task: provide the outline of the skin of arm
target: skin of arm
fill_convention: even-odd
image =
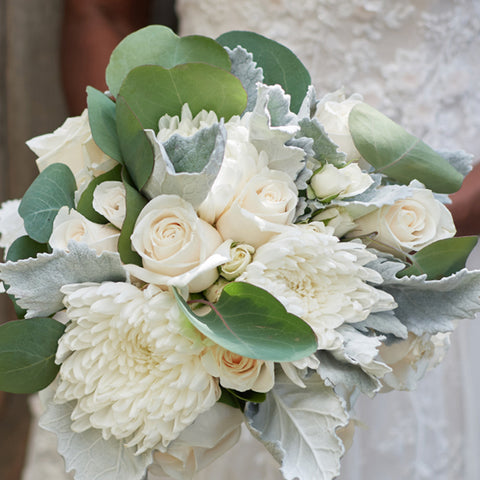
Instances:
[[[449,207],[454,219],[457,230],[457,235],[459,236],[480,234],[480,164],[477,164],[469,174],[465,178],[463,185],[459,191],[451,195],[452,203]]]
[[[66,0],[64,4],[64,18],[62,32],[61,67],[63,85],[68,108],[72,115],[79,115],[86,106],[86,98],[85,87],[90,85],[102,91],[106,90],[104,74],[111,52],[120,41],[128,34],[148,24],[149,0]]]

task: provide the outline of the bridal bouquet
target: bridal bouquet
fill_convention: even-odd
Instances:
[[[445,202],[461,185],[472,158],[463,152],[437,152],[355,96],[346,98],[341,90],[317,99],[307,70],[288,48],[251,32],[229,32],[215,40],[199,36],[180,38],[163,26],[151,26],[126,37],[113,52],[106,74],[108,93],[88,88],[88,108],[80,117],[70,118],[53,133],[34,138],[27,143],[38,156],[39,174],[19,203],[7,202],[0,211],[0,228],[7,258],[0,266],[0,277],[21,319],[0,326],[0,390],[28,393],[41,390],[47,408],[40,424],[57,435],[59,451],[77,480],[141,480],[149,471],[185,480],[235,444],[243,422],[277,459],[285,479],[332,479],[339,475],[341,458],[353,432],[353,407],[358,396],[414,387],[419,379],[442,359],[457,319],[470,318],[480,309],[480,273],[465,270],[465,260],[477,241],[474,237],[454,238],[455,227]]]

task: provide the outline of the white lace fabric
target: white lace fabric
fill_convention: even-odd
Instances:
[[[306,0],[299,2],[276,0],[177,0],[181,34],[202,34],[213,37],[230,30],[252,30],[283,43],[296,53],[310,71],[319,96],[344,86],[348,93],[361,92],[367,102],[378,108],[435,148],[468,151],[480,159],[480,0]],[[464,322],[452,336],[452,346],[444,362],[422,380],[416,392],[395,392],[359,401],[355,414],[366,426],[357,430],[353,446],[343,459],[341,480],[479,480],[480,419],[476,406],[480,397],[480,377],[476,368],[476,346],[480,340],[480,322],[478,318],[476,322]],[[209,471],[198,474],[197,480],[235,478],[230,465],[233,458],[249,458],[247,446],[237,446],[225,458],[214,463]],[[264,478],[265,462],[260,470],[247,460],[243,478]],[[270,473],[276,480],[283,477],[272,469]],[[472,259],[480,267],[478,253]]]

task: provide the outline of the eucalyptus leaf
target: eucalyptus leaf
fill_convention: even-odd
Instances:
[[[133,232],[137,218],[141,211],[147,203],[147,200],[133,187],[132,182],[127,172],[123,170],[122,180],[126,190],[126,214],[118,242],[118,249],[121,260],[125,264],[134,264],[140,266],[143,264],[140,256],[137,252],[133,251],[130,238]]]
[[[266,447],[281,464],[281,470],[286,480],[310,480],[314,479],[329,480],[336,478],[340,471],[340,460],[344,450],[342,442],[335,433],[336,429],[347,424],[348,418],[343,402],[334,392],[332,388],[325,385],[319,375],[313,375],[304,381],[307,388],[302,389],[295,385],[282,373],[277,373],[275,386],[267,395],[266,401],[260,404],[248,403],[245,412],[250,430]]]
[[[232,31],[224,34],[216,39],[222,45],[231,49],[240,46],[253,54],[253,59],[263,71],[264,75],[264,82],[268,85],[274,85],[279,84],[291,97],[292,112],[298,113],[311,82],[310,74],[302,63],[291,50],[275,41],[253,32],[241,31]]]
[[[40,254],[35,258],[0,264],[0,279],[10,286],[8,293],[14,295],[18,300],[18,304],[23,308],[27,309],[27,318],[47,316],[57,312],[63,308],[63,295],[60,290],[64,285],[84,282],[125,281],[127,276],[119,257],[118,253],[104,252],[99,256],[85,244],[70,241],[68,245],[69,251],[55,250],[50,254]]]
[[[352,110],[349,117],[349,127],[355,145],[362,157],[378,171],[398,182],[406,184],[415,179],[423,183],[428,188],[439,193],[453,193],[459,189],[464,177],[444,158],[419,139],[409,133],[393,121],[365,103],[358,103]]]
[[[59,339],[65,330],[64,325],[50,318],[34,318],[36,319],[11,321],[0,326],[0,391],[15,393],[34,393],[48,386],[55,378],[60,367],[54,363]]]
[[[239,79],[230,73],[214,66],[200,63],[189,63],[169,69],[154,65],[148,65],[137,67],[129,73],[122,85],[119,94],[135,113],[139,121],[145,129],[151,129],[158,133],[158,122],[161,117],[166,114],[173,116],[180,115],[182,107],[185,103],[189,105],[192,115],[196,116],[201,110],[214,111],[219,118],[223,118],[227,121],[234,115],[240,115],[245,109],[247,102],[247,95]]]
[[[429,245],[409,257],[412,264],[404,270],[400,271],[396,276],[400,277],[426,274],[428,280],[439,279],[451,275],[464,268],[468,257],[478,241],[478,237],[474,236],[468,236],[466,237],[457,237],[440,240]]]
[[[93,179],[82,194],[75,209],[89,220],[96,223],[103,224],[109,223],[107,219],[93,208],[93,198],[96,187],[105,181],[121,181],[121,174],[122,166],[118,165],[111,170]]]
[[[26,192],[20,204],[18,211],[24,222],[25,229],[30,237],[34,240],[40,243],[47,243],[53,230],[53,223],[56,216],[61,207],[66,206],[74,209],[74,195],[76,188],[76,183],[74,175],[65,164],[55,163],[50,165],[38,175]]]
[[[123,96],[119,95],[117,99],[116,108],[116,123],[125,165],[139,191],[145,184],[153,172],[154,158],[153,148],[144,130],[144,127],[138,117],[128,104]]]
[[[106,72],[106,82],[112,94],[116,96],[124,79],[133,68],[143,65],[158,65],[168,69],[180,64],[199,62],[209,64],[230,72],[230,63],[228,55],[222,47],[211,38],[196,35],[179,38],[170,28],[159,25],[151,25],[137,31],[124,38],[113,51]]]
[[[87,90],[87,95],[88,117],[93,139],[97,145],[105,154],[123,164],[123,159],[116,127],[116,108],[115,104],[107,95],[88,85]]]
[[[122,479],[135,480],[144,480],[147,468],[153,461],[151,451],[135,456],[135,449],[124,447],[125,441],[117,439],[112,435],[107,441],[103,437],[101,430],[91,428],[81,433],[74,432],[71,427],[72,423],[71,418],[76,402],[71,402],[63,404],[53,404],[53,390],[49,389],[44,395],[47,407],[45,412],[40,419],[40,426],[46,430],[56,435],[58,444],[58,451],[64,459],[67,472],[75,471],[74,480],[118,480]]]
[[[472,170],[474,157],[473,155],[461,150],[457,151],[449,151],[441,150],[436,152],[447,160],[458,172],[465,176]]]
[[[239,282],[233,282],[225,286],[218,302],[212,306],[212,310],[207,314],[200,317],[191,310],[174,288],[175,297],[180,308],[192,324],[201,332],[217,344],[234,353],[251,358],[283,362],[295,361],[306,357],[315,352],[317,345],[317,340],[311,328],[301,319],[287,312],[281,303],[265,290],[247,283]]]
[[[39,243],[29,237],[25,235],[18,238],[11,244],[9,248],[6,256],[6,260],[14,262],[23,259],[31,258],[35,258],[39,253],[49,253],[49,248],[48,244],[44,243]]]

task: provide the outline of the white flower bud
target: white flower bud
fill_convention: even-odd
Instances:
[[[248,264],[252,261],[252,257],[255,251],[254,247],[247,244],[243,243],[231,247],[231,255],[232,259],[228,262],[220,267],[220,273],[225,279],[229,280],[233,280],[242,274],[245,270]]]
[[[105,181],[96,187],[93,196],[93,208],[110,222],[118,228],[121,229],[126,215],[126,189],[122,182],[116,181]]]

